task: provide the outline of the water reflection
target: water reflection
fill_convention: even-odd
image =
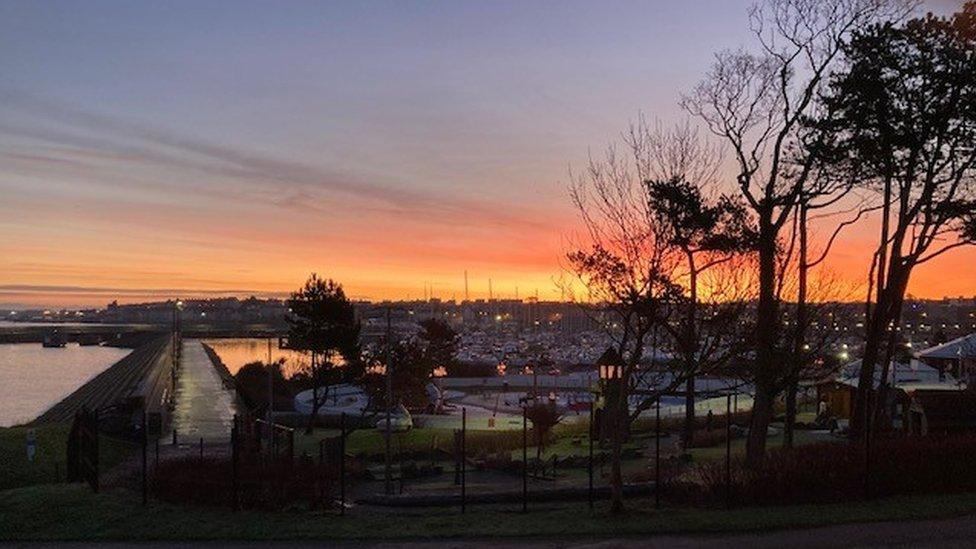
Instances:
[[[268,339],[250,338],[235,338],[233,339],[208,339],[203,342],[212,347],[227,367],[230,372],[234,374],[247,364],[253,362],[268,362]],[[277,348],[277,339],[271,339],[271,361],[285,360],[281,372],[287,377],[309,366],[309,358],[307,354],[296,351]]]
[[[71,344],[64,348],[43,348],[40,343],[0,344],[0,427],[15,425],[32,420],[99,373],[103,371],[129,353],[129,349]]]

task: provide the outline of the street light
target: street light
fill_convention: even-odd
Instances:
[[[620,363],[610,363],[598,363],[600,379],[606,381],[614,381],[622,379],[623,367]]]
[[[604,408],[607,402],[613,402],[613,397],[617,395],[624,370],[623,361],[620,355],[612,348],[608,348],[596,362],[600,380],[600,387],[596,395],[599,404],[593,408],[596,415],[593,419],[598,431],[598,436],[601,441],[604,437],[606,430],[604,415]]]

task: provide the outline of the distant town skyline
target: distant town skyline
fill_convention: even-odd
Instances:
[[[668,124],[682,120],[678,97],[702,77],[715,51],[748,45],[747,1],[494,3],[490,7],[463,3],[265,3],[0,2],[0,174],[0,306],[79,306],[193,295],[286,296],[313,271],[341,282],[356,299],[420,298],[428,291],[441,299],[464,298],[464,270],[468,271],[470,297],[498,296],[560,298],[553,282],[577,225],[566,190],[569,173],[616,138],[640,112]],[[976,250],[967,247],[923,265],[913,276],[908,293],[927,298],[976,294]],[[871,222],[842,236],[829,259],[829,269],[851,285],[863,282],[875,232]],[[925,4],[938,12],[950,12],[962,2],[942,1]]]

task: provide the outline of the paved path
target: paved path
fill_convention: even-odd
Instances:
[[[175,395],[176,404],[173,415],[173,426],[177,431],[180,442],[196,442],[203,436],[205,443],[229,441],[234,415],[237,411],[236,397],[232,389],[225,388],[210,359],[199,340],[184,340],[182,351],[182,360]]]
[[[142,549],[171,546],[220,548],[247,547],[315,548],[324,546],[345,548],[476,549],[514,549],[519,547],[593,549],[652,547],[656,548],[729,547],[769,548],[880,547],[972,547],[976,538],[976,517],[968,516],[950,519],[852,524],[751,534],[675,535],[622,538],[582,539],[527,539],[451,540],[367,542],[363,543],[335,541],[322,542],[302,541],[293,542],[237,541],[178,542],[98,543],[100,547],[126,548],[131,547]],[[60,542],[55,544],[32,544],[33,547],[72,547],[86,544]]]

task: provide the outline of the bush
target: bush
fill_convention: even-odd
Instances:
[[[759,469],[749,471],[738,461],[733,464],[732,481],[733,501],[739,504],[756,505],[840,502],[871,497],[933,493],[948,493],[976,491],[976,468],[972,468],[972,456],[976,454],[976,436],[957,437],[897,438],[878,441],[872,444],[870,465],[868,469],[863,445],[836,443],[809,445],[791,449],[779,448],[770,450]],[[694,478],[699,497],[709,501],[724,501],[726,480],[724,463],[708,463],[696,467]]]
[[[296,505],[306,506],[310,509],[330,507],[338,490],[338,472],[336,467],[316,464],[306,457],[293,460],[264,460],[259,455],[240,459],[238,464],[237,485],[237,502],[242,509],[279,509]],[[184,458],[160,462],[153,473],[152,480],[153,493],[159,499],[176,503],[218,506],[234,506],[234,486],[233,465],[229,457],[219,458]]]
[[[689,448],[709,448],[725,444],[726,440],[726,430],[724,427],[720,429],[702,430],[703,429],[695,430]],[[735,438],[734,432],[732,437]]]

